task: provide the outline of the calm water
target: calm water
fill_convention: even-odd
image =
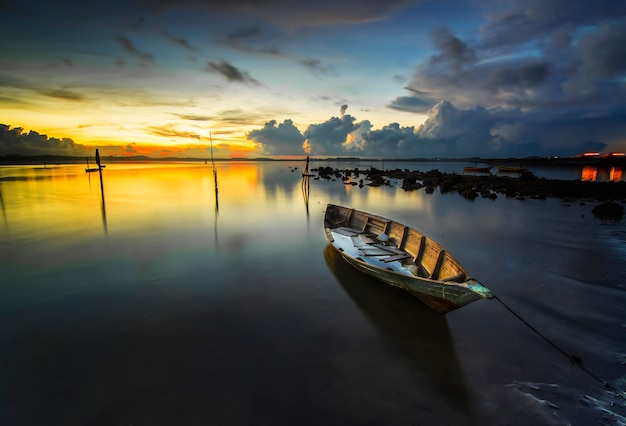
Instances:
[[[507,311],[497,300],[481,301],[441,317],[412,298],[362,276],[329,251],[321,228],[326,203],[342,204],[390,217],[421,230],[445,246],[462,264],[513,309],[566,352],[581,357],[586,368],[615,387],[626,388],[626,223],[603,223],[591,215],[592,204],[565,204],[558,200],[466,200],[456,194],[405,192],[399,187],[361,188],[312,179],[308,194],[301,189],[302,163],[218,163],[219,191],[216,195],[211,168],[203,164],[109,164],[103,173],[104,203],[97,173],[85,174],[83,165],[0,167],[0,425],[104,425],[449,424],[472,425],[497,424],[626,424],[624,403]]]

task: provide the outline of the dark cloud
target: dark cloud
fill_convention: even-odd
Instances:
[[[28,80],[3,74],[0,74],[0,87],[12,89],[19,89],[31,91],[47,97],[63,100],[74,101],[80,101],[85,99],[84,95],[78,92],[64,88],[55,89],[53,88],[46,88],[42,85]],[[17,98],[14,102],[18,102]],[[23,102],[28,100],[22,100]]]
[[[307,130],[311,146],[311,155],[336,155],[336,153],[341,152],[345,155],[344,147],[341,146],[346,143],[348,136],[359,128],[359,124],[355,124],[356,119],[352,116],[348,114],[340,117],[333,117],[323,123],[310,125]]]
[[[623,78],[626,73],[626,56],[625,52],[626,40],[626,19],[621,20],[604,24],[598,27],[596,31],[588,33],[581,37],[578,50],[585,70],[591,77],[602,79]]]
[[[413,0],[389,0],[382,2],[378,0],[348,0],[344,1],[328,0],[309,1],[275,0],[215,0],[208,2],[200,0],[195,0],[171,2],[167,0],[148,0],[146,4],[152,4],[157,8],[185,5],[196,5],[212,12],[232,14],[232,13],[247,14],[267,22],[280,25],[292,29],[328,25],[370,22],[386,19],[390,14],[416,2]]]
[[[490,14],[486,23],[480,28],[479,36],[482,49],[496,49],[500,51],[510,51],[530,43],[535,44],[540,41],[546,41],[562,47],[566,46],[562,41],[574,41],[578,32],[583,31],[601,23],[622,16],[626,13],[626,3],[612,0],[595,0],[592,5],[585,1],[553,0],[530,0],[521,2],[512,3],[510,8]],[[572,37],[564,37],[568,32]]]
[[[144,66],[151,65],[155,65],[155,59],[153,55],[149,53],[143,51],[139,49],[135,46],[131,40],[124,36],[120,36],[115,39],[121,44],[125,52],[138,59],[140,65]]]
[[[591,7],[584,2],[547,1],[529,0],[487,15],[487,22],[475,33],[466,32],[462,37],[443,27],[430,33],[435,53],[416,67],[413,77],[407,85],[408,96],[398,97],[390,103],[389,108],[428,114],[428,119],[416,132],[420,143],[437,141],[439,149],[454,150],[461,155],[474,151],[474,155],[558,155],[575,154],[588,147],[600,147],[610,143],[619,143],[618,135],[625,129],[622,122],[626,108],[626,55],[622,54],[626,39],[626,3],[600,0]],[[391,132],[399,137],[397,129],[387,128],[387,133]]]
[[[405,75],[397,74],[392,77],[392,79],[393,81],[398,84],[404,84],[407,82],[407,78]]]
[[[213,120],[223,123],[228,123],[239,126],[248,126],[252,123],[261,123],[265,121],[267,117],[267,113],[260,111],[251,111],[239,108],[231,109],[219,111],[213,118]]]
[[[150,126],[145,129],[148,133],[159,136],[173,138],[180,138],[200,140],[202,136],[198,133],[194,133],[185,131],[178,130],[175,125],[169,124],[164,124],[157,126]]]
[[[128,144],[123,150],[124,153],[129,154],[138,154],[138,152],[135,148],[135,144],[133,142],[132,144]]]
[[[228,81],[232,82],[236,82],[245,83],[256,85],[260,85],[260,83],[249,75],[248,73],[240,70],[236,67],[226,61],[222,61],[218,63],[208,61],[206,70],[210,72],[215,72],[220,74],[225,77]]]
[[[80,101],[85,99],[83,95],[66,89],[46,89],[39,92],[44,95],[49,97],[63,100],[76,101]]]
[[[212,119],[211,117],[202,115],[181,114],[173,114],[177,117],[181,119],[193,121],[211,121]]]
[[[549,108],[551,114],[558,114],[574,106],[578,108],[583,104],[595,109],[605,96],[626,98],[617,81],[626,76],[626,60],[621,51],[626,40],[626,6],[602,0],[589,9],[583,2],[543,1],[533,0],[521,3],[506,11],[490,15],[488,21],[480,30],[477,38],[462,39],[445,28],[432,32],[433,44],[437,52],[418,67],[408,88],[424,93],[434,101],[443,99],[464,107],[475,105],[534,109]]]
[[[576,115],[555,121],[541,112],[529,113],[512,109],[489,109],[479,106],[462,109],[445,100],[428,110],[428,119],[420,127],[408,126],[403,127],[396,123],[392,123],[380,129],[372,130],[370,121],[357,122],[353,116],[333,117],[323,123],[310,125],[304,134],[310,134],[311,155],[328,156],[357,156],[367,158],[463,158],[476,156],[498,158],[537,156],[572,156],[587,151],[603,151],[607,146],[607,142],[616,142],[626,131],[626,112],[620,117],[597,117],[586,122],[578,120]],[[302,155],[304,151],[296,149],[301,141],[300,132],[289,119],[277,127],[275,121],[268,122],[263,129],[253,131],[248,135],[249,139],[262,143],[270,154]]]
[[[377,158],[394,158],[427,156],[423,148],[419,138],[415,133],[413,127],[402,127],[397,123],[392,123],[380,129],[372,131],[363,135],[365,143],[362,150],[363,153],[367,153],[367,156]]]
[[[321,60],[314,58],[307,57],[309,58],[302,58],[297,60],[298,63],[302,65],[306,68],[310,70],[315,75],[319,76],[323,75],[328,76],[333,76],[338,74],[333,67],[323,64]]]
[[[431,99],[425,99],[415,96],[400,96],[393,100],[388,106],[393,109],[401,111],[405,111],[423,113],[427,111],[437,103]]]
[[[296,128],[291,120],[286,120],[278,125],[276,120],[271,120],[265,124],[263,128],[251,131],[247,134],[248,139],[262,145],[262,152],[266,155],[304,155],[303,143],[305,139],[298,129]]]
[[[162,31],[162,33],[165,37],[173,42],[178,45],[184,48],[193,52],[197,52],[199,49],[191,44],[188,40],[184,39],[185,38],[176,37],[172,35],[166,31]]]
[[[26,155],[48,155],[77,156],[81,157],[93,154],[93,149],[74,143],[70,138],[50,138],[35,131],[31,130],[27,133],[20,127],[12,128],[8,125],[0,124],[0,155],[9,155],[13,154]]]
[[[143,26],[145,21],[154,16],[163,16],[171,11],[190,10],[197,14],[232,17],[236,15],[249,22],[264,22],[292,30],[329,25],[354,24],[383,20],[393,13],[415,2],[415,0],[389,0],[382,2],[378,0],[352,0],[340,1],[332,0],[304,1],[282,0],[113,0],[106,1],[98,0],[87,2],[76,0],[67,0],[60,2],[26,2],[18,0],[6,0],[2,11],[13,16],[25,17],[39,23],[53,22],[60,25],[82,25],[88,27],[105,19],[114,19],[120,24],[131,30]]]
[[[317,76],[333,76],[337,74],[333,67],[325,64],[319,58],[304,57],[288,54],[283,51],[269,42],[274,44],[279,35],[272,35],[259,25],[251,27],[247,27],[226,36],[225,43],[228,47],[242,52],[271,57],[272,58],[291,62],[302,66]]]
[[[442,66],[446,68],[451,68],[456,72],[460,72],[464,66],[470,65],[475,63],[477,58],[472,48],[445,28],[440,28],[432,32],[432,38],[434,46],[440,52],[431,56],[429,60],[431,67],[437,67]]]
[[[254,26],[244,28],[227,35],[225,42],[231,48],[244,52],[277,57],[286,57],[286,55],[278,48],[274,46],[266,46],[265,44],[274,41],[274,37],[265,32],[261,26],[256,25]]]

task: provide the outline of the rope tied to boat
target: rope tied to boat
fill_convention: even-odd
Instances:
[[[604,387],[616,393],[616,395],[623,399],[626,399],[626,392],[622,391],[599,377],[594,373],[583,365],[581,357],[577,355],[570,355],[563,349],[550,339],[544,335],[499,298],[496,294],[493,298],[496,300],[506,309],[530,329],[563,355],[574,365],[579,367],[584,372],[599,383]]]

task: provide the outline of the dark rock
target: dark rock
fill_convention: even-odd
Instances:
[[[472,187],[464,187],[466,188],[462,188],[459,192],[465,199],[470,200],[474,200],[478,197],[478,192]]]
[[[424,185],[422,183],[418,182],[415,176],[414,175],[410,175],[406,177],[405,177],[402,182],[402,187],[405,191],[409,191],[421,189]]]
[[[499,193],[509,198],[516,198],[520,200],[531,199],[543,200],[549,197],[573,200],[592,200],[603,202],[622,200],[622,204],[626,203],[626,182],[595,182],[576,180],[563,180],[539,178],[529,171],[524,172],[518,177],[489,175],[485,176],[463,175],[452,173],[443,173],[436,169],[426,172],[403,170],[398,169],[383,171],[372,168],[368,170],[353,170],[348,169],[336,170],[329,167],[321,167],[317,170],[319,178],[333,180],[342,179],[346,181],[352,176],[360,176],[359,184],[363,184],[363,176],[370,186],[391,186],[391,179],[402,181],[402,187],[405,191],[418,190],[425,187],[425,192],[431,194],[438,186],[441,193],[456,192],[466,198],[471,200],[480,195],[487,198],[495,199]]]
[[[372,186],[377,187],[385,184],[385,180],[383,176],[379,174],[375,174],[377,175],[370,175],[369,177],[370,181],[369,185]]]
[[[614,202],[605,202],[596,206],[592,209],[592,213],[597,217],[603,219],[610,219],[618,221],[622,219],[624,212],[623,206]]]
[[[531,171],[525,170],[520,174],[519,179],[520,180],[524,181],[525,180],[534,180],[538,179]]]

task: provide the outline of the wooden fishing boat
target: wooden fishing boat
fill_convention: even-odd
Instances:
[[[493,293],[470,276],[460,263],[439,244],[416,230],[398,222],[365,212],[328,203],[324,218],[324,225],[326,237],[330,243],[348,263],[364,273],[385,283],[404,289],[438,312],[444,314],[476,301],[494,297]]]

